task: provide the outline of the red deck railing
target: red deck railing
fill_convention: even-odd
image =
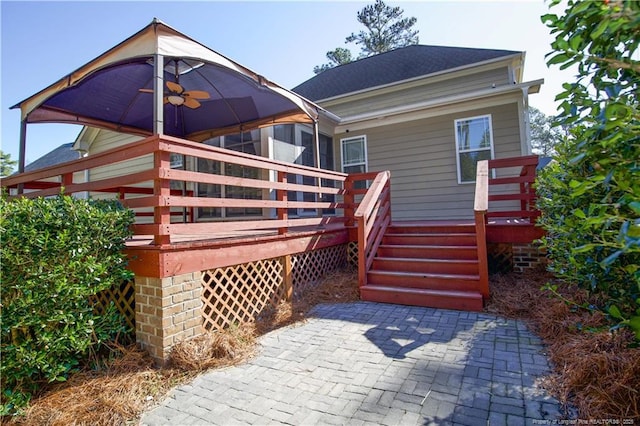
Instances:
[[[538,161],[538,155],[491,160],[485,160],[478,162],[474,206],[474,212],[480,270],[481,289],[485,297],[489,296],[488,281],[487,236],[487,223],[490,217],[533,224],[540,213],[535,207],[536,196],[534,186]],[[492,205],[509,202],[518,207],[500,206],[492,211]],[[496,170],[502,170],[499,177],[492,177]],[[511,169],[511,176],[505,176],[505,169]]]
[[[1,185],[15,193],[23,190],[26,197],[55,196],[62,191],[66,194],[89,192],[93,195],[107,193],[119,198],[124,205],[136,211],[138,217],[152,216],[152,223],[136,223],[133,228],[135,235],[152,235],[154,245],[160,246],[170,244],[172,235],[200,235],[213,237],[221,233],[266,230],[278,230],[280,234],[305,227],[318,226],[331,229],[355,224],[355,212],[366,189],[356,189],[355,181],[375,179],[375,174],[348,175],[343,173],[288,163],[166,136],[153,136],[140,141],[73,161],[3,179]],[[241,177],[172,169],[170,163],[171,154],[182,155],[195,161],[202,159],[259,170],[258,178]],[[258,217],[202,222],[194,222],[194,209],[205,207],[262,209],[263,214]],[[195,197],[194,189],[198,183],[256,189],[263,195],[257,199],[227,198],[220,196]],[[84,171],[145,157],[138,168],[130,174],[86,182],[80,181]],[[306,215],[292,217],[289,209],[305,209]],[[289,194],[294,193],[308,194],[299,201],[290,199]],[[171,182],[178,182],[185,190],[172,189]],[[175,217],[181,215],[185,219],[178,223]],[[308,179],[297,178],[297,182],[291,181],[294,176]]]
[[[505,169],[510,169],[514,172],[509,176],[492,177],[489,173],[488,178],[488,193],[489,210],[486,215],[491,218],[527,219],[532,222],[541,214],[535,207],[536,199],[534,184],[536,177],[536,170],[539,159],[537,155],[488,160],[488,171],[501,175],[500,171],[508,173]],[[499,202],[515,202],[519,205],[520,209],[504,208],[491,208],[497,206]]]
[[[359,286],[361,287],[367,284],[367,272],[371,267],[378,248],[381,242],[387,228],[391,222],[390,181],[390,173],[387,171],[375,174],[357,175],[350,175],[349,180],[362,179],[368,179],[373,178],[373,182],[365,194],[354,215],[357,223],[358,241],[358,273]]]

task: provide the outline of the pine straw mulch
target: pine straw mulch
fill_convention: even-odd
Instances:
[[[634,336],[629,330],[621,329],[611,332],[605,316],[599,312],[592,312],[578,307],[586,302],[593,303],[598,301],[587,299],[585,292],[575,287],[559,284],[558,292],[577,305],[571,305],[554,296],[548,291],[539,291],[543,285],[554,280],[547,272],[539,272],[522,275],[514,274],[492,276],[490,301],[486,308],[487,312],[524,320],[536,334],[542,338],[546,346],[546,352],[555,370],[542,380],[542,386],[558,399],[567,409],[573,406],[579,419],[617,419],[621,425],[629,421],[640,421],[640,348],[629,348]]]
[[[43,390],[39,396],[33,399],[30,406],[22,416],[1,419],[3,423],[19,425],[111,425],[136,424],[141,414],[164,397],[171,388],[191,380],[200,373],[209,369],[239,364],[247,360],[255,353],[257,337],[272,330],[304,320],[308,317],[310,309],[318,303],[344,303],[358,300],[357,277],[352,268],[327,275],[316,286],[301,297],[295,297],[292,303],[281,302],[277,307],[264,311],[256,322],[230,328],[222,332],[209,333],[178,344],[172,350],[167,367],[157,368],[148,354],[134,345],[113,347],[112,352],[118,355],[106,367],[99,370],[88,370],[72,375],[67,382],[52,385]]]
[[[306,320],[312,307],[320,303],[350,302],[359,300],[354,270],[335,272],[326,277],[311,291],[289,303],[280,303],[277,307],[264,311],[255,323],[231,328],[224,332],[212,333],[182,343],[174,347],[168,367],[157,368],[149,356],[135,346],[113,348],[121,355],[100,371],[86,371],[73,375],[67,382],[51,386],[34,400],[24,416],[2,420],[11,424],[30,425],[110,425],[135,424],[142,412],[164,397],[171,388],[190,380],[203,371],[244,362],[255,353],[257,337],[274,329]],[[490,313],[523,320],[545,341],[547,354],[555,367],[554,373],[543,379],[543,386],[566,406],[576,407],[579,419],[625,419],[640,420],[640,349],[628,348],[633,336],[627,330],[608,331],[606,320],[602,314],[575,309],[539,288],[554,278],[543,272],[523,275],[495,275],[491,277],[491,298],[485,310]],[[566,288],[563,295],[581,305],[586,299],[584,293],[574,288]]]

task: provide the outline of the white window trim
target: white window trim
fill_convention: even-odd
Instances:
[[[368,148],[367,139],[366,135],[359,135],[357,136],[352,136],[345,138],[340,139],[340,151],[341,171],[345,174],[345,166],[348,167],[364,164],[364,172],[368,172]],[[359,163],[349,164],[345,165],[343,152],[343,147],[346,142],[356,139],[363,139],[364,149],[364,163]]]
[[[471,184],[475,184],[475,179],[472,181],[467,181],[463,182],[461,178],[460,155],[462,153],[485,151],[489,150],[491,159],[495,158],[494,153],[494,141],[492,121],[492,115],[489,114],[462,118],[454,120],[454,125],[455,145],[456,149],[455,151],[457,170],[457,176],[458,184],[462,185]],[[488,118],[489,128],[490,144],[490,148],[460,150],[460,142],[458,138],[458,123],[464,121],[469,121],[484,118]]]

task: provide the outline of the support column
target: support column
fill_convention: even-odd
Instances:
[[[546,267],[547,258],[546,255],[546,250],[533,241],[532,243],[512,243],[513,257],[513,268],[515,272],[522,273],[540,268]]]
[[[24,117],[21,121],[19,147],[18,169],[18,173],[23,173],[25,168],[26,144],[27,117]],[[19,195],[23,194],[24,190],[24,184],[20,183],[18,186],[17,191]]]
[[[293,297],[293,279],[292,266],[291,255],[286,255],[282,257],[283,263],[283,283],[285,296],[285,300],[291,301]]]
[[[171,347],[180,341],[197,336],[203,333],[202,304],[201,296],[202,290],[201,271],[164,278],[145,277],[135,276],[136,341],[159,363],[163,363],[168,360]]]
[[[154,57],[154,73],[153,88],[154,92],[153,97],[154,97],[153,106],[153,130],[155,135],[163,135],[164,131],[163,117],[164,105],[163,101],[164,97],[164,60],[163,55],[157,53]]]

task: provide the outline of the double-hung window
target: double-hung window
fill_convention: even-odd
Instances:
[[[341,148],[342,172],[347,173],[362,173],[367,171],[367,161],[366,136],[363,136],[341,139]]]
[[[480,116],[455,120],[455,131],[457,168],[458,184],[475,182],[476,176],[477,162],[483,160],[488,160],[493,158],[493,138],[491,120],[491,115]]]

